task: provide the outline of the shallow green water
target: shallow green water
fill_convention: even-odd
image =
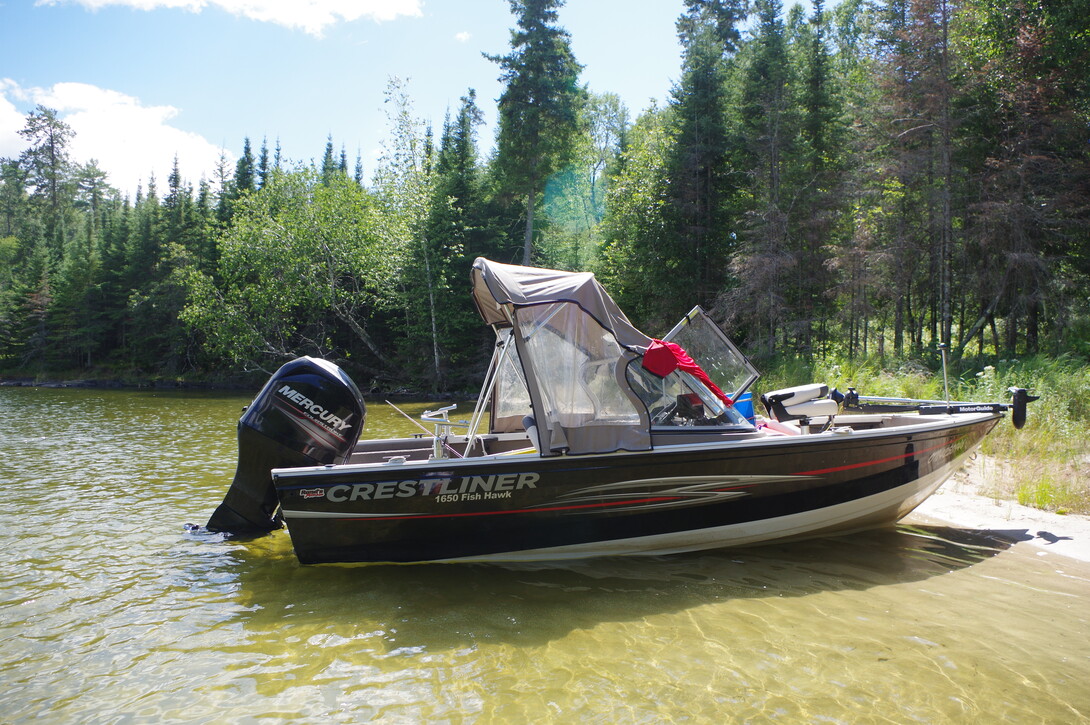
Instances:
[[[0,722],[251,722],[276,717],[311,722],[879,722],[1090,722],[1090,566],[972,532],[922,525],[800,544],[639,560],[602,560],[557,568],[464,566],[300,567],[284,531],[246,544],[183,531],[184,522],[203,523],[225,493],[235,464],[234,425],[246,397],[213,394],[0,388],[0,480],[7,497],[0,509],[4,553],[0,576]],[[369,435],[411,432],[413,427],[383,405],[369,405]]]

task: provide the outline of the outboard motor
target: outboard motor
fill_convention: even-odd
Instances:
[[[238,463],[233,481],[224,499],[207,523],[207,530],[246,535],[262,534],[282,527],[282,518],[278,510],[278,499],[270,473],[273,468],[312,466],[346,462],[363,430],[366,412],[362,396],[353,381],[337,365],[321,359],[301,357],[283,365],[270,379],[245,411],[238,424]]]

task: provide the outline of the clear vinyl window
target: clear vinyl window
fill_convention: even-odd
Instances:
[[[662,379],[646,369],[636,360],[628,366],[627,377],[633,389],[648,409],[653,427],[669,426],[674,427],[718,427],[749,426],[748,420],[732,406],[725,405],[701,383],[690,375],[681,371],[676,371]]]
[[[534,372],[546,409],[545,414],[551,420],[566,428],[606,425],[639,425],[641,421],[636,402],[622,389],[618,371],[629,359],[612,334],[574,303],[557,303],[518,309],[519,332],[523,337],[530,357],[534,360]]]

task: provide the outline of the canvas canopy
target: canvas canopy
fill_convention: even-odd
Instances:
[[[728,424],[730,400],[679,345],[655,340],[636,329],[591,273],[561,271],[502,264],[478,257],[472,268],[473,299],[484,321],[496,329],[498,342],[489,391],[493,433],[524,429],[524,416],[533,417],[541,455],[595,453],[652,448],[651,426],[681,424],[669,408],[682,398],[699,397],[710,416],[701,418],[701,425]],[[656,354],[644,360],[649,350],[670,352],[669,366]],[[693,340],[708,339],[706,332]]]
[[[651,447],[648,412],[625,378],[626,368],[652,341],[635,328],[591,274],[505,265],[478,257],[473,266],[473,298],[482,318],[496,329],[500,339],[498,370],[492,396],[493,431],[521,429],[525,414],[534,417],[541,454],[608,452],[618,450],[645,450]]]
[[[503,264],[477,257],[473,266],[473,297],[479,312],[486,323],[495,326],[502,327],[511,326],[511,313],[514,308],[554,303],[573,303],[605,329],[615,336],[619,344],[629,349],[642,351],[650,345],[652,340],[633,326],[629,320],[590,272],[571,272]]]

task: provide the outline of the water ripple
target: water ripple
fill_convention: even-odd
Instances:
[[[0,389],[0,457],[8,495],[0,512],[6,554],[0,572],[0,709],[6,722],[252,721],[270,717],[326,722],[656,722],[676,721],[901,722],[1076,721],[1090,719],[1089,568],[1073,562],[1064,572],[985,533],[916,525],[800,544],[637,560],[603,560],[554,566],[299,566],[285,531],[246,543],[182,529],[184,521],[203,522],[224,493],[234,467],[234,425],[245,398],[149,392]],[[373,404],[369,416],[380,429],[399,416]]]

